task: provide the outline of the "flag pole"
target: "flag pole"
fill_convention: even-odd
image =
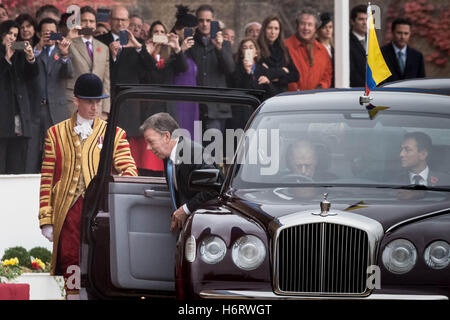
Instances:
[[[368,57],[369,43],[370,20],[371,16],[370,17],[371,9],[371,4],[372,3],[368,2],[367,11],[366,32],[366,42],[365,55],[366,59],[365,68],[365,81],[364,92],[362,96],[360,96],[360,104],[368,103],[372,100],[370,96],[370,93],[368,89],[367,80]]]

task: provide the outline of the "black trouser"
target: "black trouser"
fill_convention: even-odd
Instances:
[[[26,162],[27,148],[28,139],[24,137],[13,137],[11,138],[0,138],[0,174],[21,174],[25,173]]]

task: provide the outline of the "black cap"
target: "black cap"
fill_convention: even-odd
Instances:
[[[321,25],[320,25],[319,29],[323,27],[327,24],[332,20],[331,14],[327,12],[320,14]]]
[[[102,82],[98,76],[92,73],[87,73],[80,75],[77,79],[75,83],[74,89],[74,93],[75,97],[83,99],[102,99],[110,97],[103,93],[103,86]]]
[[[189,13],[189,7],[182,5],[176,5],[177,9],[176,17],[177,19],[175,25],[181,28],[184,27],[195,27],[199,24],[198,23],[197,17],[192,14]]]

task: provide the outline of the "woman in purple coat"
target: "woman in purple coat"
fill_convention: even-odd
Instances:
[[[191,140],[199,142],[201,141],[201,132],[199,127],[195,130],[194,122],[199,120],[199,108],[198,103],[190,102],[177,102],[176,106],[178,122],[180,127],[189,131],[191,135]],[[178,4],[176,17],[177,19],[172,31],[178,35],[181,42],[181,49],[185,54],[188,49],[194,45],[193,35],[185,39],[185,28],[193,28],[197,26],[197,18],[193,15],[189,13],[189,7]],[[188,63],[188,67],[187,71],[173,75],[173,85],[193,86],[197,86],[196,79],[198,70],[196,65],[192,58],[186,55],[186,58]]]

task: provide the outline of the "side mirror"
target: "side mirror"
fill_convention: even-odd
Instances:
[[[220,192],[222,185],[220,181],[220,169],[199,169],[194,171],[190,173],[189,180],[189,189],[197,191],[213,191]]]

